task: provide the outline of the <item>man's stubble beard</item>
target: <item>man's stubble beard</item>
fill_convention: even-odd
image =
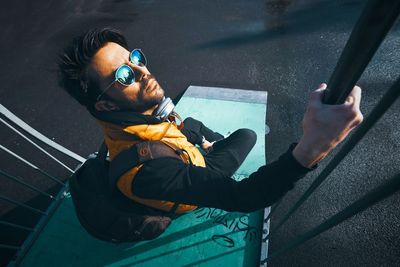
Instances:
[[[138,112],[144,112],[153,108],[157,105],[160,104],[164,97],[164,92],[163,88],[159,85],[157,81],[157,87],[158,88],[154,89],[156,94],[154,95],[147,95],[146,89],[142,91],[144,92],[141,94],[139,99],[138,99],[141,104],[141,110]],[[151,94],[155,92],[150,92]]]

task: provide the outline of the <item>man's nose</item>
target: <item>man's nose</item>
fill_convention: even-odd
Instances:
[[[145,77],[151,76],[151,74],[145,66],[139,66],[130,62],[127,64],[134,70],[136,77],[136,81],[142,81],[140,80],[147,78]]]

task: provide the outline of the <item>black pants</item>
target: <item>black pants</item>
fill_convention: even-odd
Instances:
[[[226,138],[219,133],[213,131],[205,126],[203,123],[192,118],[188,118],[184,121],[185,125],[185,128],[203,135],[207,140],[211,142],[215,141],[212,151],[205,155],[205,160],[208,167],[221,173],[226,176],[232,176],[240,166],[256,143],[256,134],[253,130],[247,129],[240,129],[235,131]]]

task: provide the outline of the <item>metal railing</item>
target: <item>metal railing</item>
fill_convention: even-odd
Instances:
[[[396,0],[370,0],[366,5],[359,19],[354,28],[328,83],[328,87],[324,95],[323,102],[326,104],[342,104],[345,100],[358,80],[382,42],[396,20],[400,12],[400,1]],[[276,225],[263,239],[264,242],[268,241],[271,237],[275,235],[282,226],[327,178],[330,174],[392,105],[396,101],[400,94],[400,77],[384,95],[368,116],[334,157],[327,165],[304,193]],[[296,238],[270,254],[267,258],[261,261],[261,264],[265,264],[270,260],[306,242],[312,238],[322,233],[389,196],[400,190],[400,172],[389,180],[366,194],[358,200],[311,230]],[[280,202],[273,206],[266,220],[269,220],[276,211]]]
[[[60,179],[55,177],[46,171],[40,168],[25,158],[0,144],[0,149],[17,160],[30,168],[35,172],[58,185],[59,189],[57,194],[51,194],[42,190],[31,183],[26,182],[23,178],[13,175],[3,170],[0,170],[0,176],[14,182],[18,185],[27,189],[33,191],[50,200],[50,203],[45,210],[27,204],[10,197],[0,194],[0,200],[24,209],[40,216],[38,221],[33,228],[25,225],[4,220],[0,220],[0,225],[17,229],[24,232],[28,233],[27,237],[21,245],[6,244],[0,243],[0,248],[15,251],[14,261],[10,262],[9,266],[18,265],[34,242],[65,196],[68,189],[68,183],[64,182]],[[32,128],[0,104],[0,112],[4,119],[0,117],[0,122],[20,136],[57,163],[67,170],[72,173],[74,171],[61,161],[48,152],[22,132],[15,127],[17,127],[49,146],[74,159],[81,163],[85,162],[85,159],[54,142]],[[14,127],[11,123],[15,125]]]

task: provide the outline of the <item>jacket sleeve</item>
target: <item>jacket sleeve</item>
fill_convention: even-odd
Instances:
[[[306,175],[311,169],[305,168],[296,161],[292,154],[292,146],[287,152],[280,156],[278,160],[263,166],[246,178],[240,181],[235,180],[209,168],[205,168],[187,165],[177,159],[169,158],[161,158],[145,163],[135,178],[132,184],[132,192],[139,197],[170,201],[204,207],[210,207],[219,208],[228,211],[251,212],[271,205],[281,198],[284,194],[294,187],[294,183]]]

